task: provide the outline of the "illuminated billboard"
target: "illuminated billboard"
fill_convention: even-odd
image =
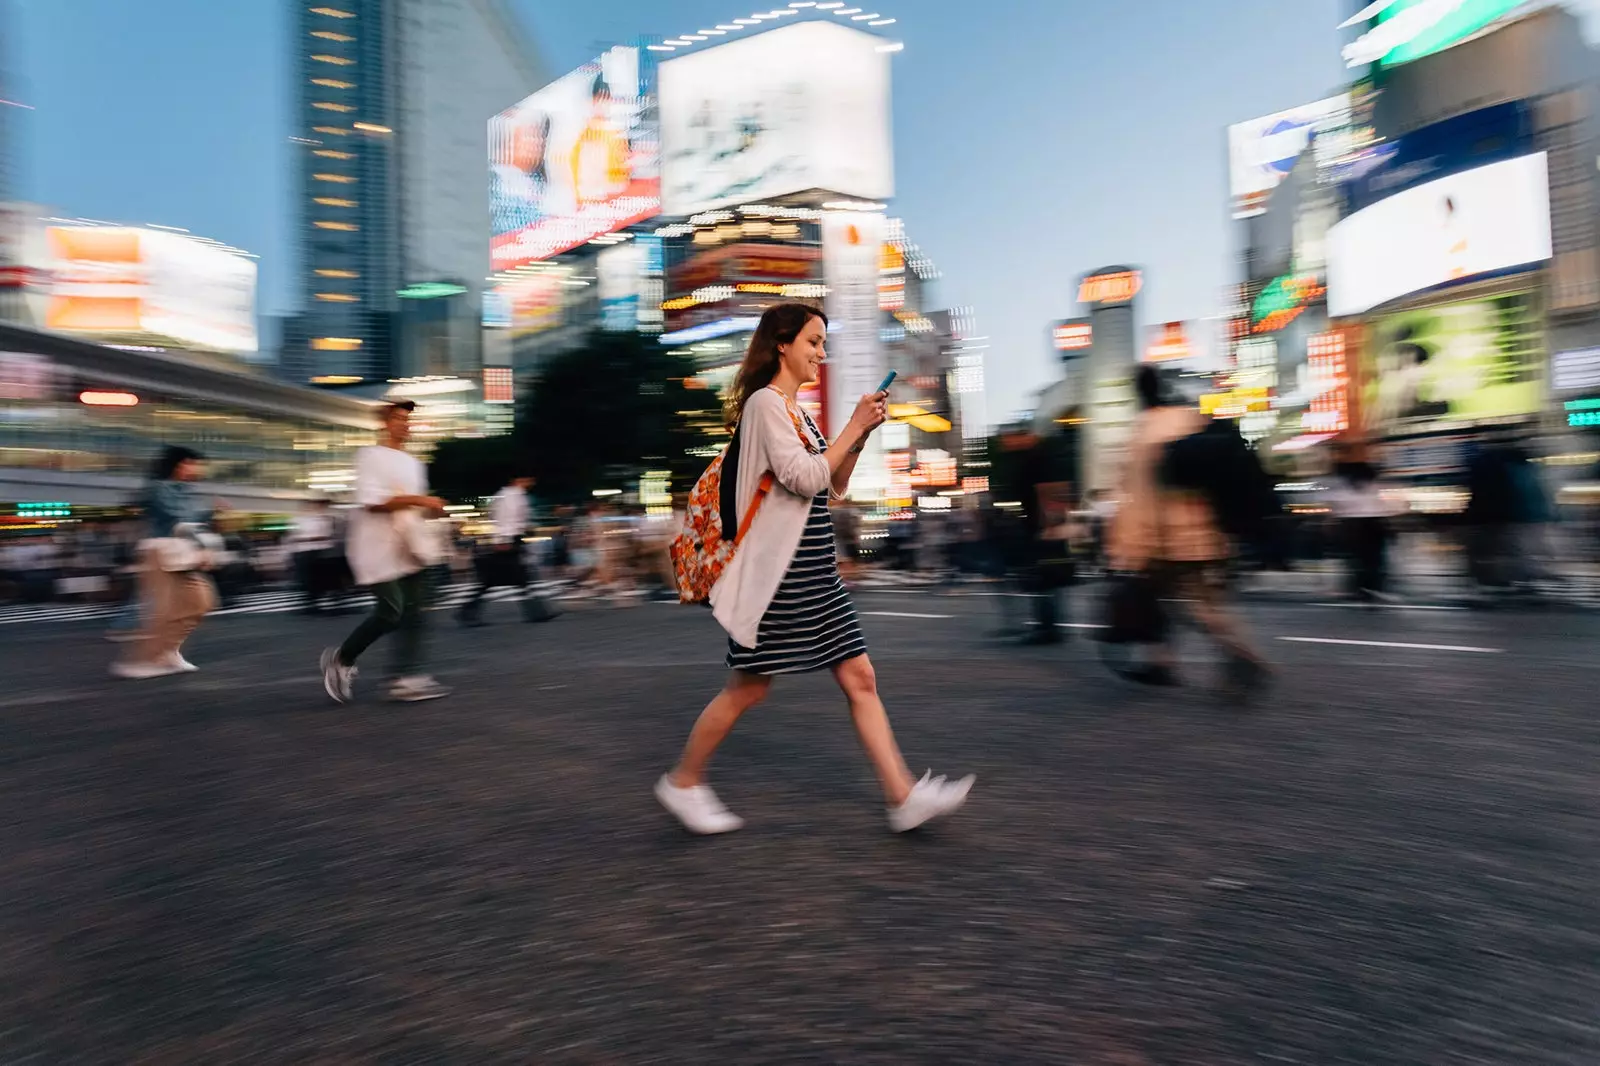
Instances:
[[[652,117],[650,78],[639,48],[617,47],[536,92],[488,122],[492,264],[499,271],[552,256],[596,237],[650,218],[660,211],[659,139]]]
[[[1541,376],[1544,358],[1538,317],[1529,294],[1512,294],[1383,316],[1372,327],[1364,353],[1359,405],[1369,433],[1376,437],[1442,428],[1442,424],[1470,424],[1512,421],[1533,417],[1541,410],[1543,395]]]
[[[884,216],[876,213],[829,212],[822,223],[824,277],[827,285],[825,308],[828,317],[827,356],[822,382],[825,389],[822,429],[843,427],[859,398],[875,390],[886,371],[881,344],[878,293],[882,246],[886,229]],[[869,439],[858,463],[851,493],[853,499],[882,497],[889,483],[881,442],[874,437]]]
[[[1392,67],[1441,51],[1482,32],[1498,20],[1518,9],[1527,6],[1528,0],[1391,0],[1381,5],[1370,5],[1340,28],[1346,28],[1358,22],[1376,7],[1376,25],[1342,50],[1349,68],[1377,62],[1381,67]]]
[[[1143,287],[1142,272],[1126,268],[1108,268],[1082,278],[1076,299],[1081,303],[1093,306],[1110,306],[1130,303]]]
[[[1188,359],[1194,352],[1187,324],[1183,322],[1167,322],[1150,328],[1148,332],[1149,339],[1143,354],[1144,361],[1150,363],[1178,361]]]
[[[214,352],[247,353],[258,351],[255,311],[256,265],[252,259],[224,246],[175,232],[127,227],[52,227],[46,231],[51,277],[45,327],[58,332],[130,339],[138,338]]]
[[[1061,320],[1054,325],[1052,331],[1052,343],[1055,350],[1062,353],[1064,358],[1068,358],[1071,354],[1086,352],[1093,348],[1093,328],[1091,320],[1086,318]]]
[[[893,195],[889,59],[878,37],[831,23],[804,22],[665,62],[659,69],[664,211],[676,217],[815,189],[878,201]]]
[[[1352,102],[1349,93],[1336,96],[1230,126],[1227,130],[1230,186],[1234,218],[1246,218],[1264,213],[1269,194],[1288,176],[1298,158],[1317,135],[1347,129],[1350,123]]]
[[[1328,313],[1334,317],[1355,315],[1406,295],[1475,276],[1543,262],[1553,256],[1546,154],[1537,153],[1451,175],[1414,187],[1357,212],[1332,227],[1328,235]]]

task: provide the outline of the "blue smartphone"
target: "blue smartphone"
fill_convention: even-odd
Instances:
[[[880,393],[887,391],[895,380],[897,376],[897,370],[890,370],[888,374],[882,382],[876,391]]]

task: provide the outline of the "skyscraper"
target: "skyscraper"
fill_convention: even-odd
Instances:
[[[487,118],[544,83],[543,68],[501,0],[295,0],[295,38],[300,290],[304,313],[285,328],[283,372],[293,380],[382,382],[396,377],[469,372],[476,366],[482,285],[488,272],[488,202],[484,166]]]

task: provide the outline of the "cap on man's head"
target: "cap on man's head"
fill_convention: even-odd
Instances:
[[[414,411],[416,406],[415,401],[408,399],[398,399],[396,400],[387,401],[382,409],[382,417],[387,418],[389,414],[396,410],[402,410],[409,413]]]

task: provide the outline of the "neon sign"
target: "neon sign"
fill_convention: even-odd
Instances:
[[[1381,67],[1392,67],[1441,51],[1473,35],[1524,4],[1527,0],[1391,0],[1387,3],[1373,3],[1340,27],[1348,28],[1376,15],[1378,24],[1342,50],[1349,68],[1377,62]]]
[[[1078,296],[1079,303],[1107,305],[1129,303],[1142,289],[1142,273],[1136,270],[1125,270],[1088,276],[1081,281]]]
[[[1251,332],[1257,334],[1273,332],[1286,326],[1301,314],[1308,305],[1326,295],[1326,286],[1313,275],[1287,275],[1275,279],[1267,284],[1253,303],[1251,315]]]
[[[1062,352],[1082,351],[1091,348],[1093,344],[1093,329],[1089,322],[1080,320],[1058,322],[1053,328],[1053,342],[1055,350]]]

